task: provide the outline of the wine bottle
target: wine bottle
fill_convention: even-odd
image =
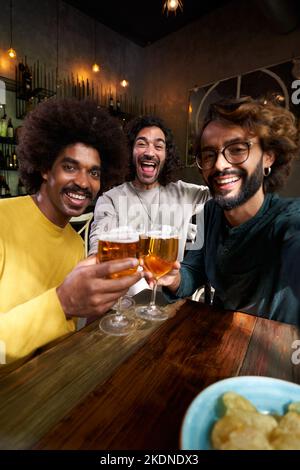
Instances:
[[[19,178],[17,190],[18,195],[24,195],[26,194],[26,190],[23,183],[21,179]]]
[[[6,137],[7,135],[7,128],[8,122],[6,116],[6,114],[4,114],[0,122],[0,136],[2,137]]]
[[[12,123],[11,118],[9,118],[7,128],[7,137],[9,138],[13,138],[14,136],[14,129]]]
[[[14,150],[12,154],[12,168],[14,169],[18,169],[18,163],[17,156],[15,150]]]
[[[114,110],[114,101],[112,96],[110,96],[109,103],[109,110],[112,114]]]
[[[4,176],[0,175],[0,197],[3,196],[5,196],[6,192],[6,189],[4,183],[3,177]]]
[[[8,150],[7,151],[5,159],[6,157],[6,169],[9,170],[13,169],[13,166],[12,157]]]
[[[6,165],[5,164],[5,160],[3,152],[0,149],[0,170],[4,170]]]
[[[117,114],[120,114],[121,110],[121,105],[119,97],[116,102],[116,110]]]
[[[22,74],[22,81],[23,93],[25,98],[28,99],[31,97],[32,85],[32,75],[30,71],[29,67],[26,63]]]
[[[10,189],[4,177],[0,175],[0,196],[9,196],[10,194]]]

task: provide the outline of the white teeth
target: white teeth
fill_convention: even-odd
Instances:
[[[154,163],[142,162],[142,165],[148,166],[152,166],[154,169],[155,165]]]
[[[217,185],[218,184],[226,184],[238,181],[240,179],[237,177],[233,177],[229,178],[225,178],[227,179],[221,178],[223,179],[219,178],[221,179],[216,178]]]
[[[67,193],[69,197],[73,198],[74,199],[84,200],[86,197],[87,196],[80,195],[76,193]]]

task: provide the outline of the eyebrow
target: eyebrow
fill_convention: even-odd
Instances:
[[[226,147],[228,145],[235,143],[241,142],[248,141],[247,139],[243,138],[232,138],[234,139],[230,139],[226,141],[225,141],[221,148]],[[201,146],[201,150],[205,150],[210,149],[216,150],[216,147],[215,147],[211,145],[207,145],[202,147]]]
[[[78,166],[80,165],[80,162],[77,160],[71,157],[65,156],[61,161],[61,163],[70,163],[75,165]],[[101,166],[99,165],[94,165],[90,168],[93,169],[97,169],[101,170]]]
[[[142,140],[148,143],[148,142],[152,142],[150,141],[146,138],[147,137],[141,136],[137,138],[136,139],[135,143],[136,142],[139,140]],[[161,142],[165,144],[166,143],[164,139],[162,138],[157,138],[152,141],[154,142]]]

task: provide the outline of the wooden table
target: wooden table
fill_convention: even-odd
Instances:
[[[201,303],[185,300],[167,307],[171,317],[162,323],[139,322],[137,331],[128,337],[112,337],[100,333],[97,321],[71,336],[4,377],[0,381],[0,445],[2,449],[136,449],[179,449],[180,429],[184,415],[190,403],[203,388],[220,379],[240,375],[260,375],[280,378],[300,383],[300,365],[293,365],[291,360],[293,340],[300,339],[300,331],[296,327],[244,314],[220,311]]]

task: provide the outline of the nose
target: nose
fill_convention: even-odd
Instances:
[[[145,151],[144,155],[154,156],[155,154],[155,148],[153,144],[154,143],[148,143],[148,144]]]
[[[215,163],[214,168],[219,171],[222,171],[226,169],[231,167],[231,164],[227,161],[225,157],[221,151],[219,151]]]
[[[85,189],[89,187],[89,183],[88,174],[84,171],[79,171],[76,175],[76,176],[74,181],[77,186],[83,189]]]

